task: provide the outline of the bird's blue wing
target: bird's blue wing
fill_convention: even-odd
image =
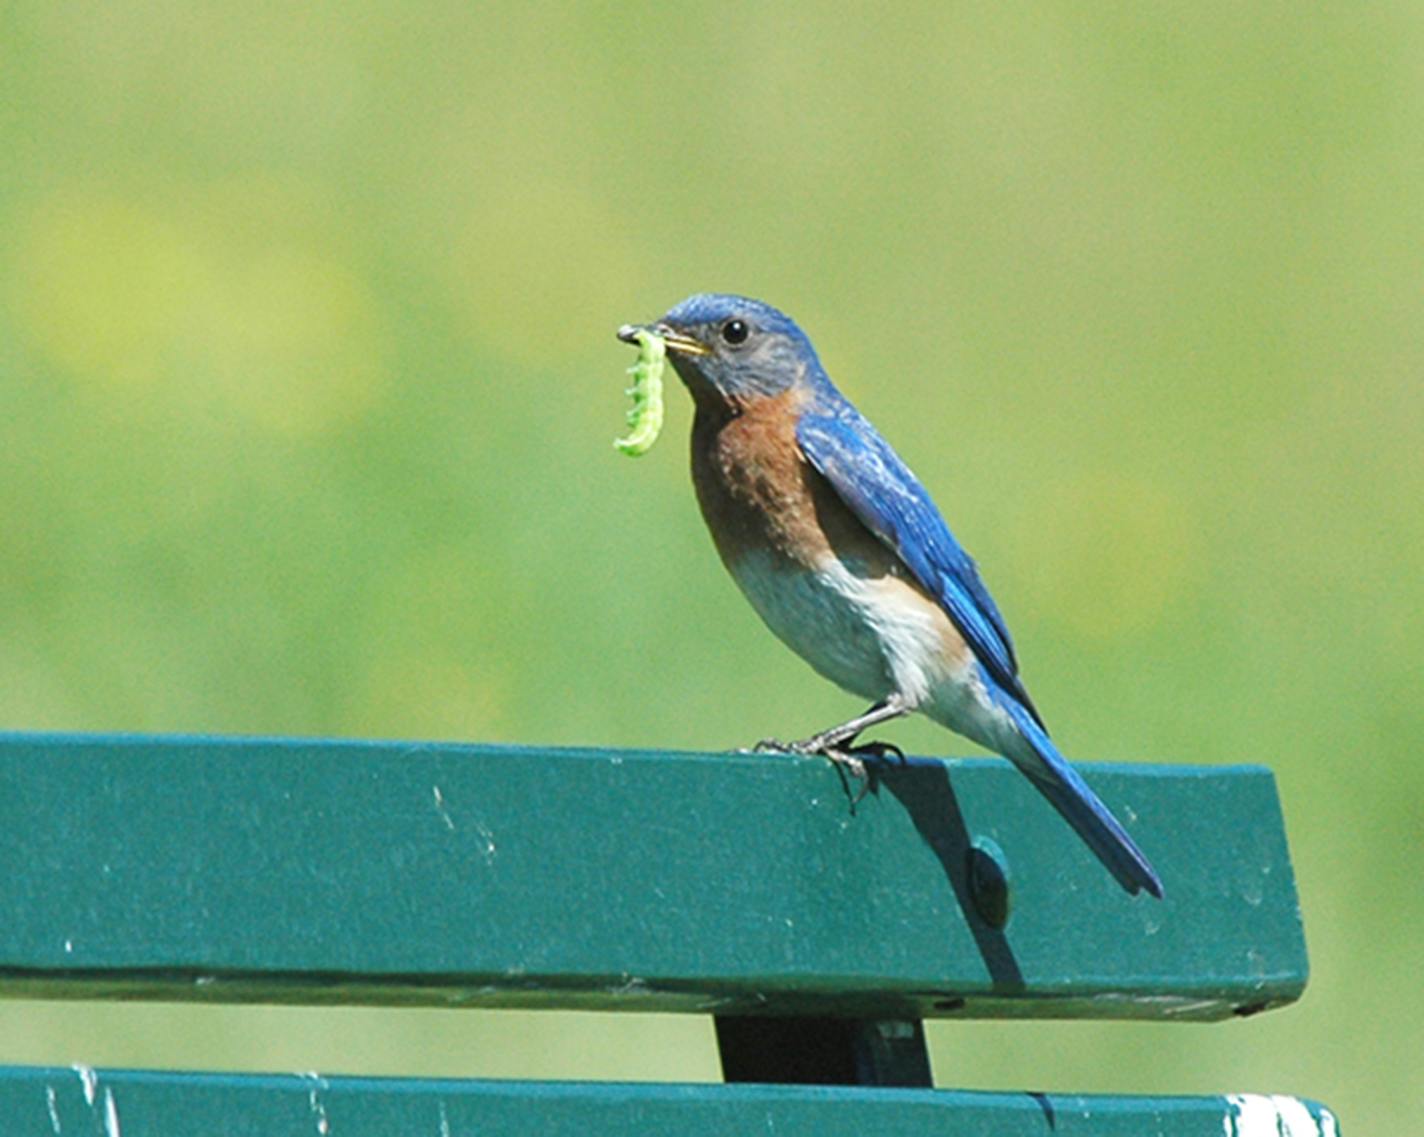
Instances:
[[[1016,699],[1043,725],[1018,677],[1018,667],[1009,632],[972,559],[957,542],[925,489],[874,427],[847,403],[831,410],[802,413],[796,431],[797,443],[808,461],[823,476],[853,513],[879,540],[895,552],[920,584],[939,602],[999,686]]]

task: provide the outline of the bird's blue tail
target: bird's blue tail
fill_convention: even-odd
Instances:
[[[1008,696],[1002,700],[1032,752],[1007,754],[1079,835],[1127,891],[1134,894],[1143,889],[1159,899],[1164,895],[1161,880],[1145,856],[1110,811],[1056,748],[1045,732],[1027,711]]]

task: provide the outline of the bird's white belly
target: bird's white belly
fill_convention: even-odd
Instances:
[[[943,611],[909,582],[895,575],[859,575],[856,563],[827,558],[813,571],[804,570],[761,551],[744,554],[731,568],[735,580],[768,627],[822,675],[855,694],[876,702],[897,691],[913,706],[935,699],[936,690],[971,663],[965,645]]]

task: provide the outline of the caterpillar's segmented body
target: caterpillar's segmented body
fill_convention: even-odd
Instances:
[[[614,441],[614,446],[623,454],[634,457],[643,455],[653,446],[660,432],[664,417],[662,378],[666,353],[665,343],[659,336],[641,329],[636,332],[636,340],[639,346],[639,357],[629,371],[633,378],[633,384],[627,391],[634,401],[627,415],[629,434]]]

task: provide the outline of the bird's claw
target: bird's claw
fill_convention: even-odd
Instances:
[[[860,747],[849,748],[832,745],[821,748],[818,752],[831,762],[840,777],[853,815],[859,803],[869,794],[874,785],[874,776],[859,753]]]
[[[827,747],[817,752],[842,769],[858,781],[864,783],[868,782],[870,776],[865,762],[857,749]]]
[[[902,749],[896,744],[880,740],[876,740],[849,748],[850,753],[859,757],[871,757],[881,761],[892,756],[902,765],[906,762],[906,757]]]
[[[866,759],[881,761],[892,756],[902,763],[906,760],[903,750],[896,744],[879,740],[849,746],[850,739],[836,737],[826,734],[790,742],[772,738],[761,739],[751,748],[751,752],[787,754],[802,756],[822,756],[831,762],[842,777],[853,807],[866,797],[874,786],[874,775],[867,765]],[[853,793],[850,784],[852,780],[858,785]]]

